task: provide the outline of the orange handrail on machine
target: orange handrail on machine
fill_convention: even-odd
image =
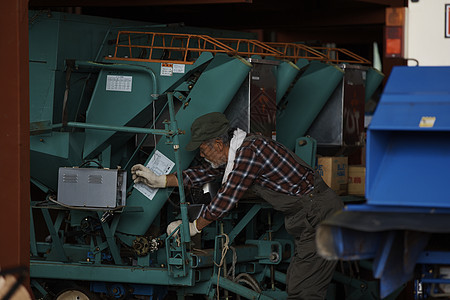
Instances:
[[[221,53],[232,54],[235,52],[233,49],[211,37],[204,35],[169,33],[146,32],[132,31],[119,31],[117,35],[114,54],[104,58],[111,60],[143,61],[162,62],[168,63],[172,62],[176,63],[193,64],[196,58],[203,52]]]
[[[301,58],[304,58],[310,60],[315,60],[326,61],[327,57],[323,53],[303,44],[290,43],[280,42],[266,42],[266,44],[276,49],[282,53],[282,58],[296,61]]]
[[[327,58],[326,62],[330,62],[338,64],[341,63],[368,64],[372,63],[368,60],[348,50],[343,48],[325,47],[310,47],[313,49],[322,52]]]
[[[228,46],[236,51],[237,55],[245,56],[258,55],[264,57],[266,56],[279,57],[283,56],[283,53],[272,47],[266,43],[257,40],[251,39],[224,38],[215,38],[219,41]]]
[[[295,43],[273,42],[263,42],[252,39],[224,38],[214,38],[206,35],[154,32],[125,31],[119,31],[117,35],[114,54],[104,58],[110,60],[143,61],[153,62],[193,64],[202,52],[218,53],[222,53],[230,55],[238,55],[244,57],[249,57],[253,55],[258,55],[264,58],[267,57],[290,60],[295,62],[299,59],[304,58],[308,60],[314,60],[339,64],[340,63],[371,64],[370,61],[348,50],[342,48],[322,47],[313,47],[302,44]]]

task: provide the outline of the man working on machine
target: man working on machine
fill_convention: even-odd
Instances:
[[[195,167],[183,171],[184,186],[200,186],[222,176],[222,186],[211,202],[202,212],[199,218],[189,225],[191,236],[195,235],[212,222],[221,218],[229,212],[249,189],[268,202],[277,210],[285,213],[285,227],[288,233],[294,236],[296,249],[288,269],[286,278],[288,299],[324,299],[334,271],[336,261],[328,261],[320,257],[316,251],[315,240],[316,227],[320,222],[343,206],[340,199],[306,163],[280,143],[260,135],[250,135],[239,129],[229,130],[229,123],[224,114],[213,112],[197,118],[191,126],[191,140],[186,148],[189,152],[199,148],[201,157],[210,163],[209,167]],[[153,188],[176,187],[178,182],[175,174],[158,176],[141,164],[132,167],[134,183],[141,182]],[[176,221],[168,225],[169,235],[182,221]]]

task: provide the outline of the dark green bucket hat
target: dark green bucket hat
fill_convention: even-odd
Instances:
[[[191,127],[191,140],[186,147],[186,151],[192,151],[196,149],[204,142],[211,139],[218,137],[223,134],[226,133],[229,128],[229,122],[225,115],[221,113],[217,112],[213,112],[201,116],[194,120]]]

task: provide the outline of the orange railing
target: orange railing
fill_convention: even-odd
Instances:
[[[222,43],[206,35],[183,34],[171,33],[141,32],[133,31],[119,31],[116,40],[114,55],[110,55],[105,59],[136,61],[169,62],[175,62],[187,64],[193,64],[195,60],[202,52],[223,53],[232,54],[234,50]]]
[[[236,54],[241,56],[246,57],[254,55],[259,55],[263,57],[269,56],[276,57],[282,57],[283,53],[265,43],[261,42],[257,40],[249,39],[222,38],[215,38],[219,41],[228,46],[234,50]]]
[[[117,35],[114,53],[105,58],[112,60],[142,61],[157,62],[193,64],[198,57],[204,52],[217,53],[224,53],[230,55],[238,55],[244,57],[249,57],[253,55],[258,55],[262,57],[272,57],[289,60],[296,62],[299,59],[304,58],[308,60],[316,60],[325,62],[338,63],[370,64],[370,61],[352,52],[342,48],[320,47],[312,47],[301,44],[293,43],[271,42],[266,43],[251,39],[221,38],[215,38],[205,35],[170,33],[144,32],[133,31],[119,31]]]
[[[310,60],[315,60],[326,61],[327,57],[322,53],[308,46],[301,44],[292,43],[274,42],[266,42],[266,44],[274,48],[282,53],[282,58],[292,60],[296,62],[298,59],[303,58]]]
[[[322,53],[326,56],[326,61],[329,62],[338,64],[341,63],[368,64],[372,63],[368,60],[346,49],[341,48],[325,47],[310,47],[313,49],[318,51]]]

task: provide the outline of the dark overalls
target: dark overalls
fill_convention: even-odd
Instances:
[[[313,192],[306,194],[302,197],[297,197],[273,191],[269,189],[254,184],[251,189],[255,194],[262,198],[273,206],[275,210],[282,211],[285,215],[285,227],[288,233],[292,235],[295,239],[295,253],[288,268],[286,280],[288,299],[297,300],[304,299],[308,300],[321,299],[325,298],[328,286],[332,278],[337,261],[326,260],[318,255],[315,242],[316,228],[320,222],[338,210],[343,209],[343,203],[336,193],[327,186],[319,174],[316,171],[314,188]],[[312,169],[307,164],[296,155],[290,152],[299,164],[309,169]]]

